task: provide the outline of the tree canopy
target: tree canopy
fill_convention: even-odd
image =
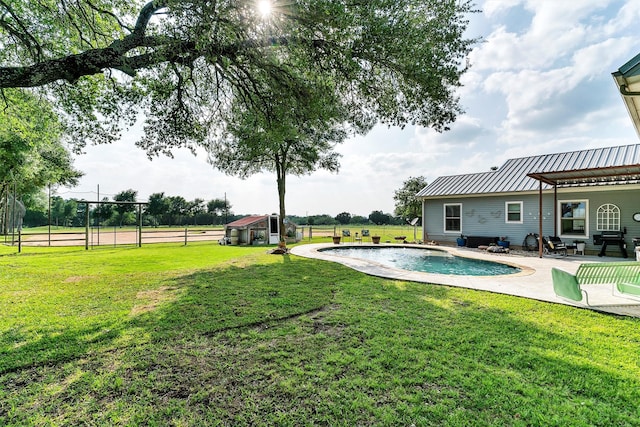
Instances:
[[[135,212],[136,206],[131,202],[136,202],[137,196],[137,191],[132,189],[127,189],[129,190],[124,190],[112,197],[115,202],[130,202],[125,204],[118,204],[115,206],[115,210],[118,214],[119,218],[119,225],[123,226],[125,220],[125,216],[129,214],[131,215]]]
[[[348,115],[320,88],[314,87],[309,97],[303,100],[283,99],[274,96],[269,111],[251,109],[233,108],[234,119],[221,133],[221,138],[208,146],[211,163],[223,172],[244,178],[253,173],[264,171],[275,172],[279,199],[280,231],[284,237],[286,179],[289,174],[298,176],[311,173],[317,169],[324,169],[334,172],[339,168],[339,154],[333,151],[334,146],[346,139],[347,131],[345,124]]]
[[[35,193],[45,186],[54,184],[75,185],[82,173],[74,168],[72,158],[62,141],[63,128],[48,102],[28,94],[14,90],[5,90],[3,94],[6,104],[5,108],[0,108],[0,199],[10,193],[26,195]],[[2,201],[0,200],[0,211],[2,208]]]
[[[410,177],[404,182],[402,187],[394,192],[395,208],[394,214],[408,221],[422,217],[422,202],[416,196],[418,192],[427,186],[426,178],[422,176]]]
[[[175,147],[192,148],[215,139],[237,117],[233,110],[262,111],[270,118],[275,97],[299,106],[321,87],[346,115],[346,120],[357,129],[366,129],[376,122],[402,126],[409,123],[445,130],[461,111],[455,91],[466,68],[465,59],[474,40],[464,38],[468,14],[474,11],[471,3],[464,0],[318,0],[272,1],[271,13],[265,17],[254,0],[156,0],[145,3],[135,0],[76,0],[71,2],[16,0],[0,2],[0,89],[15,88],[38,92],[56,102],[79,149],[88,142],[109,142],[119,138],[119,132],[144,115],[144,134],[137,143],[150,154],[168,153]]]
[[[368,218],[371,223],[379,225],[388,224],[391,222],[391,216],[382,212],[383,211],[376,210],[371,212]]]
[[[336,221],[343,225],[349,224],[351,221],[352,217],[350,213],[346,212],[343,212],[338,214],[335,218]]]

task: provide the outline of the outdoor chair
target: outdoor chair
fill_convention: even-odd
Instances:
[[[576,276],[563,270],[553,267],[551,271],[554,291],[557,296],[563,299],[575,302],[583,302],[583,297],[587,307],[589,304],[587,292],[581,288]]]
[[[613,285],[613,295],[631,299],[640,299],[640,262],[627,262],[585,263],[580,265],[575,275],[557,268],[552,268],[552,278],[554,291],[557,296],[564,299],[577,302],[583,302],[583,297],[585,305],[590,305],[587,292],[580,285]]]
[[[363,229],[361,232],[361,236],[364,241],[365,236],[366,238],[370,237],[370,233],[368,229]]]
[[[549,253],[559,254],[563,256],[568,256],[568,249],[566,245],[559,237],[555,236],[548,236],[546,239],[543,235],[542,239],[544,252],[548,254]]]

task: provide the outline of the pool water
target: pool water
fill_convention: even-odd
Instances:
[[[454,256],[443,250],[427,249],[404,247],[379,247],[375,248],[367,247],[346,247],[344,248],[329,248],[321,251],[341,256],[370,260],[386,266],[407,270],[443,274],[474,276],[480,276],[514,274],[520,272],[519,268],[496,262]]]

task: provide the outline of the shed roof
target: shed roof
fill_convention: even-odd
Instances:
[[[638,135],[640,136],[640,54],[638,54],[612,74],[615,82],[618,87]]]
[[[497,170],[489,172],[439,177],[419,192],[416,197],[430,198],[446,196],[487,194],[521,192],[539,190],[539,180],[543,182],[543,189],[550,189],[553,185],[574,186],[602,185],[618,182],[640,182],[640,144],[594,149],[509,159]]]
[[[268,215],[251,215],[232,222],[226,225],[227,228],[239,228],[246,227],[255,223],[266,220],[268,217]]]

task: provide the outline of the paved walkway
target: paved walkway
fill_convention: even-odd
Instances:
[[[556,297],[552,287],[551,268],[557,267],[574,274],[581,263],[592,262],[621,261],[621,258],[571,255],[566,257],[549,255],[543,257],[518,255],[514,253],[506,254],[490,253],[473,249],[422,245],[402,245],[407,247],[430,248],[447,251],[454,255],[501,262],[519,267],[523,270],[517,274],[494,276],[460,276],[409,271],[389,267],[367,260],[335,255],[328,251],[319,251],[319,249],[338,246],[329,243],[300,245],[292,248],[292,253],[299,256],[336,262],[370,275],[387,278],[468,288],[518,296],[549,302],[563,304],[626,316],[640,317],[640,301],[614,296],[612,290],[612,285],[585,285],[581,287],[588,292],[591,306],[567,301]],[[399,245],[374,245],[397,247]],[[362,244],[353,246],[363,247],[368,245]],[[352,246],[341,244],[341,247]]]

